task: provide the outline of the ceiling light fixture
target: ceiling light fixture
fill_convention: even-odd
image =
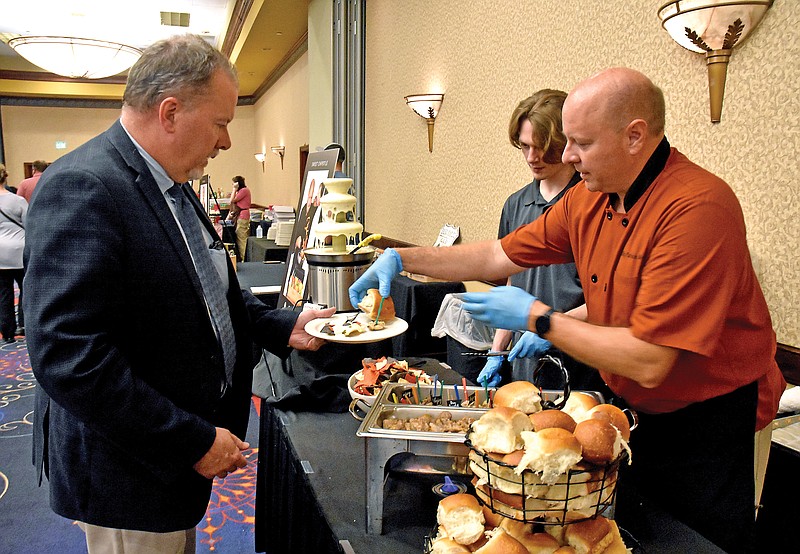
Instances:
[[[283,170],[284,164],[284,162],[285,146],[280,145],[282,146],[275,146],[271,147],[271,151],[275,154],[279,156],[281,161],[281,167]]]
[[[32,63],[52,73],[73,78],[99,79],[119,74],[128,69],[141,55],[141,50],[130,46],[103,40],[53,36],[19,36],[8,41],[8,45],[20,55]]]
[[[259,152],[254,154],[255,159],[262,164],[262,172],[266,171],[265,170],[265,165],[266,153],[264,152]]]
[[[435,93],[437,94],[430,94],[410,95],[405,97],[406,102],[415,113],[426,120],[428,128],[428,134],[429,152],[432,152],[433,138],[435,118],[437,117],[442,103],[444,94]]]
[[[676,42],[685,48],[697,53],[705,53],[708,69],[711,121],[717,124],[721,119],[721,115],[728,64],[733,48],[741,44],[758,25],[769,7],[773,5],[773,0],[673,0],[663,5],[657,12],[664,28]]]

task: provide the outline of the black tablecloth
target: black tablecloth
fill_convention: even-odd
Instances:
[[[248,262],[241,262],[237,264],[237,276],[241,289],[252,291],[251,287],[282,286],[286,271],[286,264],[282,262],[278,263]],[[262,292],[253,292],[253,294],[263,302],[272,308],[276,307],[279,295],[279,291],[266,293]]]
[[[245,256],[245,261],[251,262],[272,261],[278,261],[285,262],[288,254],[288,247],[276,245],[274,240],[263,238],[258,238],[254,236],[248,237]]]
[[[432,337],[430,333],[445,295],[451,293],[460,293],[466,290],[463,282],[420,282],[401,275],[392,282],[391,295],[394,301],[397,315],[409,323],[409,329],[403,334],[392,339],[393,352],[395,357],[418,356],[434,357],[442,360],[446,359],[447,347],[445,338]]]

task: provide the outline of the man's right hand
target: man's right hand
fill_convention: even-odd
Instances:
[[[193,467],[199,474],[208,479],[215,477],[224,478],[229,474],[247,465],[247,461],[242,452],[250,447],[249,443],[242,441],[228,430],[217,426],[214,442],[209,450]]]
[[[492,356],[487,358],[486,364],[479,374],[478,379],[478,384],[488,387],[495,387],[499,385],[501,378],[499,371],[502,365],[503,360],[503,356]]]
[[[356,308],[366,294],[367,290],[371,288],[377,288],[381,296],[385,298],[391,296],[391,282],[403,269],[402,261],[398,252],[392,248],[387,248],[372,264],[358,280],[349,287],[349,296],[352,306]]]

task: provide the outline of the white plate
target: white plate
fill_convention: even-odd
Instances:
[[[353,314],[341,313],[343,314],[337,314],[330,318],[323,318],[315,319],[307,323],[305,327],[305,331],[312,336],[336,343],[347,343],[360,344],[377,342],[385,339],[394,337],[399,335],[406,331],[408,327],[408,323],[403,319],[396,317],[386,322],[385,328],[381,330],[375,331],[368,330],[362,333],[350,336],[338,335],[331,335],[321,332],[322,327],[327,323],[331,323],[332,326],[340,325],[347,319],[351,318]],[[365,325],[370,321],[365,314],[362,313],[357,316],[356,321]]]

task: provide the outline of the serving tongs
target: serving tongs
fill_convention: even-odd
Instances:
[[[462,356],[483,357],[487,357],[506,356],[510,354],[511,350],[504,350],[500,351],[492,351],[462,352],[461,354]]]

